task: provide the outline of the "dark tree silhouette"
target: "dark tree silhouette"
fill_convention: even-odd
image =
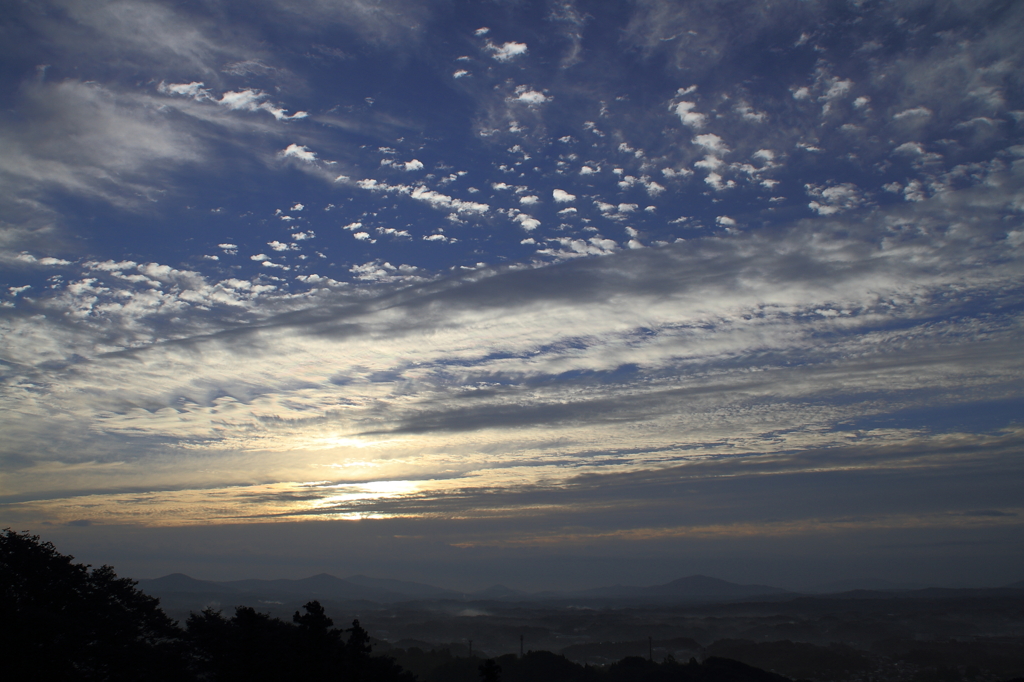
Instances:
[[[345,631],[350,633],[349,637],[346,643],[346,648],[351,659],[357,659],[369,657],[372,649],[369,635],[366,630],[361,627],[358,618],[352,622],[352,627]]]
[[[222,682],[241,681],[273,681],[291,678],[300,663],[295,644],[295,629],[289,624],[246,606],[237,606],[233,618],[225,620],[219,612],[207,609],[200,614],[192,614],[187,621],[188,636],[195,654],[197,667],[202,675]]]
[[[480,678],[482,682],[500,682],[501,678],[501,666],[493,659],[488,659],[479,666]]]
[[[181,632],[159,607],[159,600],[142,593],[131,579],[118,577],[109,565],[96,569],[73,561],[74,557],[60,554],[51,542],[41,542],[38,536],[15,532],[8,528],[0,536],[0,637],[4,643],[3,669],[7,679],[128,680],[180,680],[189,678],[185,669]]]
[[[319,602],[314,600],[303,605],[305,613],[301,615],[297,610],[292,619],[297,627],[297,651],[302,679],[325,679],[338,677],[343,667],[341,644],[341,632],[333,627],[334,621],[327,616],[324,609]]]
[[[372,648],[369,635],[366,630],[361,627],[358,619],[352,621],[352,627],[345,631],[350,633],[345,645],[345,651],[347,662],[347,671],[351,680],[359,680],[363,679]]]

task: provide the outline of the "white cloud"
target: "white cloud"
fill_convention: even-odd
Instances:
[[[295,278],[297,280],[313,286],[344,287],[349,283],[335,280],[327,276],[322,276],[318,274],[309,274],[307,275],[296,275]]]
[[[316,153],[311,151],[305,145],[299,145],[292,143],[280,153],[284,158],[293,157],[302,161],[311,162],[316,161],[317,157]]]
[[[503,62],[507,62],[517,57],[527,53],[528,49],[526,43],[506,42],[499,46],[488,42],[487,49],[492,53],[492,57],[498,61]]]
[[[541,222],[533,217],[523,213],[519,213],[512,218],[519,223],[524,230],[528,231],[532,231],[540,226]]]
[[[699,146],[709,152],[716,155],[728,153],[730,151],[728,147],[720,136],[709,133],[695,136],[692,141],[692,143]]]
[[[275,119],[282,121],[307,118],[309,113],[301,111],[291,115],[286,114],[286,109],[275,106],[264,100],[269,96],[260,90],[251,89],[224,92],[219,99],[215,98],[209,89],[205,88],[202,82],[193,82],[186,84],[168,84],[162,81],[158,86],[158,91],[162,93],[187,97],[200,102],[208,101],[231,110],[257,111],[262,110],[273,115]]]
[[[910,181],[904,189],[903,192],[905,200],[913,202],[917,202],[924,201],[927,197],[923,183],[916,179]]]
[[[916,156],[924,154],[924,149],[920,143],[914,142],[907,142],[900,145],[893,150],[893,154],[900,154]]]
[[[402,166],[405,171],[415,171],[420,170],[424,168],[424,164],[417,159],[412,159],[411,161],[405,162]]]
[[[704,128],[708,116],[694,111],[697,103],[686,101],[682,101],[674,105],[674,110],[683,124],[694,129]]]
[[[858,187],[850,182],[826,187],[810,184],[804,185],[808,195],[817,198],[808,204],[809,208],[820,215],[832,215],[856,208],[864,203],[863,197]]]
[[[26,252],[24,252],[16,257],[16,260],[27,263],[36,264],[45,266],[62,265],[70,265],[71,261],[53,257],[46,257],[38,258]]]
[[[482,214],[488,212],[490,208],[487,204],[462,200],[430,189],[424,185],[414,186],[401,184],[393,185],[370,178],[357,181],[356,186],[362,189],[375,192],[395,192],[426,203],[437,209],[457,212],[461,214]]]
[[[710,155],[706,155],[703,159],[694,163],[694,167],[706,170],[713,171],[723,167],[726,163],[716,156]]]
[[[521,196],[519,199],[519,203],[523,205],[533,205],[541,203],[538,196],[534,195],[528,195],[526,196]]]
[[[468,76],[470,73],[468,70],[461,69],[456,71],[451,75],[456,79]]]
[[[483,203],[460,200],[444,194],[428,189],[424,186],[419,186],[411,191],[410,196],[414,199],[425,202],[437,208],[448,210],[453,210],[461,214],[466,213],[481,214],[485,213],[490,209],[489,205]]]
[[[763,122],[767,120],[767,114],[764,112],[754,110],[747,102],[741,102],[734,107],[735,111],[740,114],[743,119],[758,122]]]
[[[561,259],[582,257],[607,255],[615,252],[618,248],[618,244],[613,240],[600,237],[593,237],[588,240],[567,238],[560,238],[548,240],[560,244],[562,249],[547,248],[538,250],[538,253],[553,256]]]
[[[552,192],[553,199],[557,203],[568,203],[576,200],[576,196],[564,190],[555,188]]]
[[[628,143],[624,142],[619,144],[618,149],[621,152],[632,154],[636,158],[643,158],[645,154],[644,150],[631,147]]]
[[[835,78],[829,84],[828,88],[820,99],[830,100],[837,99],[846,95],[852,88],[854,84],[852,81]]]
[[[728,216],[717,216],[715,220],[717,225],[727,227],[731,227],[737,225],[737,221]]]
[[[411,234],[406,230],[400,230],[395,228],[377,227],[376,230],[378,234],[394,237],[400,237],[411,238]]]
[[[356,221],[343,226],[342,229],[353,231],[357,231],[363,227],[363,222]]]
[[[594,167],[587,165],[581,166],[580,173],[582,175],[589,175],[596,174],[600,169],[600,167]]]
[[[921,120],[929,118],[932,116],[932,111],[926,107],[920,106],[901,111],[893,115],[893,120]]]
[[[661,173],[667,178],[686,177],[693,174],[693,171],[686,169],[676,169],[669,167],[661,168]]]
[[[409,265],[394,266],[390,262],[378,260],[352,266],[349,270],[358,280],[373,282],[406,281],[423,281],[423,277],[419,275],[419,268]]]
[[[186,84],[167,84],[162,82],[158,87],[158,91],[187,97],[199,100],[212,99],[212,95],[202,82],[193,82]]]
[[[230,109],[235,110],[243,109],[246,110],[256,110],[257,104],[265,95],[255,90],[245,90],[236,92],[225,92],[217,102],[222,105]]]
[[[724,191],[724,190],[733,188],[737,185],[734,180],[729,180],[725,181],[719,173],[715,172],[710,172],[705,179],[705,183],[707,184],[717,191]]]
[[[642,176],[641,180],[647,192],[651,196],[657,196],[665,191],[665,187],[645,176]]]
[[[525,86],[520,86],[516,88],[516,95],[515,100],[521,102],[531,105],[537,105],[549,102],[552,98],[539,91],[529,89]]]

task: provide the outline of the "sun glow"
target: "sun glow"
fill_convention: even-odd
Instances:
[[[337,505],[368,502],[394,498],[418,492],[422,487],[420,482],[403,480],[384,480],[364,483],[352,484],[348,483],[324,487],[325,490],[334,489],[340,491],[336,494],[327,496],[313,503],[313,509],[321,509],[333,507]]]

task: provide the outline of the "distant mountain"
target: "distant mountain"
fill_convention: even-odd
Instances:
[[[466,596],[476,599],[493,600],[500,600],[518,598],[525,598],[533,596],[521,591],[510,588],[500,584],[496,584],[479,591],[467,594]]]
[[[770,586],[755,584],[738,584],[719,579],[701,575],[695,575],[678,579],[662,585],[644,588],[649,594],[675,596],[702,597],[741,597],[786,594],[786,590]]]
[[[172,593],[209,594],[222,594],[228,592],[236,592],[237,590],[228,586],[224,583],[194,579],[182,573],[176,573],[154,579],[138,579],[138,587],[149,594]]]
[[[304,599],[364,600],[387,603],[412,599],[410,595],[370,585],[361,585],[324,573],[302,579],[294,580],[287,579],[265,580],[252,579],[226,582],[222,584],[240,591],[277,597],[296,597]]]
[[[701,575],[694,575],[675,580],[665,584],[646,587],[638,587],[617,585],[608,587],[595,588],[576,593],[579,596],[617,599],[638,598],[646,600],[655,599],[668,599],[690,601],[704,601],[718,599],[734,599],[761,596],[787,595],[788,591],[775,587],[755,584],[751,585],[738,584],[719,579]]]
[[[355,575],[344,578],[345,582],[403,595],[413,598],[428,599],[462,598],[462,593],[422,583],[380,578],[374,578],[363,575]]]
[[[825,594],[846,592],[858,590],[883,591],[895,591],[916,590],[924,588],[928,585],[917,583],[910,583],[894,582],[877,578],[864,578],[835,581],[818,585],[811,589],[812,592]]]
[[[472,593],[462,593],[422,583],[357,575],[343,579],[325,573],[298,580],[286,579],[265,580],[251,579],[220,582],[198,580],[179,573],[159,578],[139,581],[139,587],[148,593],[163,599],[174,597],[179,600],[188,594],[205,600],[214,599],[227,603],[247,599],[271,603],[311,599],[387,603],[424,600],[459,600],[538,601],[542,602],[581,598],[586,599],[648,602],[657,600],[698,601],[729,600],[790,594],[779,588],[763,585],[743,585],[696,574],[661,585],[642,587],[617,585],[574,592],[545,592],[532,594],[498,584]]]

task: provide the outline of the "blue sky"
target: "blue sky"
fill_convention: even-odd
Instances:
[[[355,571],[468,586],[499,580],[524,587],[668,580],[692,572],[792,586],[862,575],[981,585],[1021,579],[1022,257],[1024,253],[1024,98],[1019,4],[994,2],[447,2],[331,0],[4,2],[0,39],[0,319],[1,519],[64,541],[78,556],[146,577],[183,569],[202,577],[277,577]]]

